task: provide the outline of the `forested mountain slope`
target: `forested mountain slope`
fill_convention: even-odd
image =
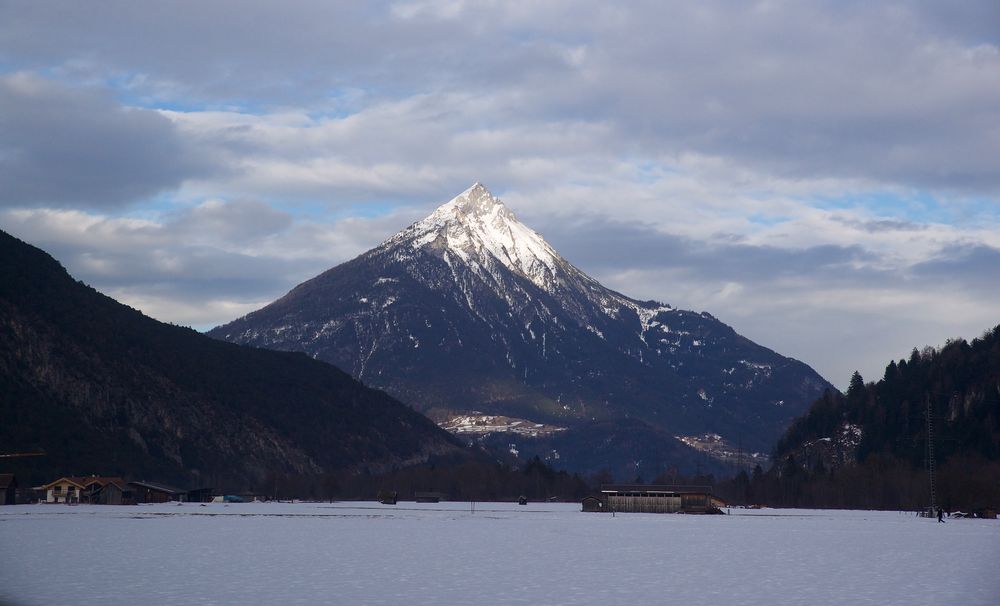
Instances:
[[[891,361],[881,379],[866,384],[856,372],[846,394],[830,391],[814,403],[807,414],[794,422],[776,446],[776,475],[785,487],[786,495],[801,503],[821,503],[842,498],[850,504],[862,504],[867,495],[872,506],[925,506],[930,496],[926,468],[932,442],[941,505],[960,507],[983,506],[1000,504],[1000,325],[970,342],[954,339],[939,349],[914,350],[908,360]]]
[[[4,469],[26,473],[20,483],[39,482],[53,475],[88,474],[121,475],[209,485],[248,487],[274,475],[315,474],[333,470],[379,471],[443,456],[468,456],[458,442],[423,416],[381,392],[367,388],[338,369],[302,354],[255,349],[217,341],[189,329],[158,322],[72,279],[57,261],[43,252],[0,231],[0,451],[45,449],[47,457],[4,461]]]

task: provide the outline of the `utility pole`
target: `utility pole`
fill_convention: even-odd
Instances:
[[[937,508],[936,497],[935,464],[934,442],[933,425],[933,419],[930,396],[928,395],[926,399],[927,435],[927,464],[929,479],[930,505],[929,517],[934,517]]]
[[[745,472],[743,463],[742,442],[742,435],[740,434],[738,438],[738,470]]]

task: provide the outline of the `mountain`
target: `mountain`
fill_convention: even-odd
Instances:
[[[377,247],[298,286],[272,304],[208,333],[219,339],[273,349],[303,352],[341,367],[363,382],[383,389],[441,421],[459,413],[498,414],[572,429],[582,423],[634,419],[672,435],[713,431],[751,448],[769,449],[791,419],[800,414],[829,384],[807,366],[753,343],[707,313],[686,312],[655,301],[639,301],[606,288],[561,257],[541,236],[529,228],[481,184],[477,184]]]
[[[855,372],[846,395],[831,390],[813,404],[806,415],[795,421],[776,445],[776,473],[782,477],[787,493],[798,499],[785,504],[832,506],[914,508],[928,505],[929,491],[926,469],[930,442],[933,446],[937,475],[938,502],[946,506],[977,508],[996,505],[1000,497],[1000,325],[970,343],[962,339],[951,340],[940,349],[913,350],[909,359],[890,362],[880,380],[866,384],[860,374]]]
[[[159,323],[71,278],[58,262],[43,252],[0,231],[0,403],[0,443],[3,451],[44,449],[46,457],[5,461],[30,476],[21,481],[42,482],[59,475],[124,475],[184,483],[236,487],[261,486],[267,477],[316,474],[329,471],[376,472],[440,457],[467,456],[459,442],[418,413],[381,392],[367,388],[338,369],[304,355],[247,348],[211,339],[190,329]]]

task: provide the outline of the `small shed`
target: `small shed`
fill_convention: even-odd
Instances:
[[[15,475],[10,473],[0,474],[0,505],[11,505],[16,504],[17,498],[17,492],[18,484]]]
[[[377,499],[380,503],[390,505],[396,505],[398,501],[398,495],[397,491],[390,491],[382,490],[377,494]]]
[[[598,496],[587,496],[582,499],[582,512],[601,512],[606,511],[603,500]]]
[[[188,491],[163,484],[144,481],[133,481],[128,484],[132,489],[136,503],[162,503],[176,501],[181,502],[185,500]]]
[[[414,492],[414,500],[418,503],[439,503],[445,496],[439,492]]]
[[[187,502],[196,503],[208,503],[213,502],[214,492],[214,488],[204,487],[200,488],[192,489],[187,492],[186,499]]]

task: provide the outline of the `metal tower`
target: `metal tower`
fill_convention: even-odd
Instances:
[[[927,466],[929,479],[930,507],[929,516],[933,517],[937,511],[936,492],[935,467],[934,439],[933,426],[933,417],[931,407],[931,400],[929,395],[926,400],[927,434]]]

